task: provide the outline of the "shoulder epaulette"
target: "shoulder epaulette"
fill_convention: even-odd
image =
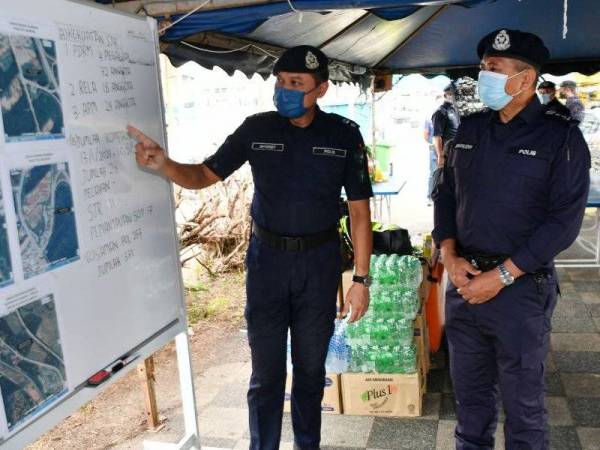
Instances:
[[[355,122],[345,117],[335,113],[329,113],[329,116],[333,119],[342,123],[345,125],[355,128],[359,128],[360,126]]]
[[[544,116],[547,117],[551,118],[571,126],[580,124],[579,123],[579,121],[573,118],[569,115],[566,115],[551,109],[549,109],[544,112]]]

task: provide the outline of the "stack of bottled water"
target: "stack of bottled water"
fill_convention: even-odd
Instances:
[[[416,347],[414,343],[414,321],[420,306],[418,290],[422,280],[422,273],[420,261],[412,255],[372,255],[370,273],[373,281],[370,291],[371,304],[367,313],[360,321],[348,325],[346,332],[350,353],[349,371],[364,373],[372,372],[383,373],[414,373],[417,369]]]

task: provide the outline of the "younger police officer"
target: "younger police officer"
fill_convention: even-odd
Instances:
[[[544,363],[548,350],[552,315],[557,299],[558,286],[553,261],[556,255],[574,241],[580,229],[589,188],[590,153],[576,122],[542,106],[534,93],[539,69],[550,56],[540,37],[515,30],[498,30],[484,37],[477,48],[482,68],[479,77],[479,97],[490,109],[463,119],[456,136],[448,163],[435,193],[435,239],[441,246],[443,260],[451,281],[446,294],[446,330],[450,353],[450,367],[455,390],[458,423],[455,434],[457,449],[493,449],[497,421],[498,387],[506,413],[505,440],[507,449],[549,449],[544,403]]]
[[[433,132],[433,143],[437,156],[437,167],[443,167],[445,158],[444,149],[447,142],[454,138],[460,123],[460,118],[459,113],[455,105],[455,85],[449,84],[444,90],[444,102],[435,112],[432,116]]]
[[[226,178],[248,160],[251,166],[255,189],[251,210],[253,233],[247,255],[247,297],[246,316],[252,360],[252,373],[248,397],[251,442],[250,450],[274,450],[279,449],[286,374],[286,340],[290,329],[293,362],[292,417],[296,449],[317,450],[320,443],[321,407],[325,378],[324,364],[336,313],[336,295],[341,271],[340,250],[336,226],[339,218],[339,197],[343,186],[349,201],[355,256],[356,275],[344,308],[346,312],[352,307],[351,321],[358,320],[366,311],[369,302],[368,273],[372,242],[369,202],[372,192],[368,174],[364,145],[357,124],[336,115],[322,112],[316,103],[328,89],[328,62],[326,56],[315,47],[301,46],[286,51],[275,65],[273,73],[277,76],[274,99],[278,111],[251,116],[229,137],[215,154],[199,165],[186,165],[170,160],[156,143],[134,128],[130,128],[130,134],[137,139],[136,158],[140,165],[153,169],[187,189],[201,189]]]

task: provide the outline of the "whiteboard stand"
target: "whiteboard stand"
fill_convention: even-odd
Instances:
[[[180,386],[184,424],[184,436],[179,442],[175,444],[150,441],[144,441],[143,445],[145,450],[201,450],[197,420],[197,413],[193,377],[187,332],[181,332],[175,338]]]

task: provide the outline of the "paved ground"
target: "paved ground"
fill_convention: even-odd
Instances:
[[[548,359],[546,381],[547,393],[546,401],[549,414],[551,449],[600,449],[600,278],[596,269],[561,270],[561,286],[563,297],[559,302],[553,319],[552,352]],[[450,379],[445,369],[431,370],[428,380],[428,393],[425,397],[425,416],[417,419],[408,419],[338,416],[323,416],[323,450],[406,449],[453,449],[453,431],[455,424],[454,400]],[[249,370],[247,356],[240,361],[208,369],[197,382],[201,410],[200,423],[203,445],[231,449],[248,449],[248,439],[245,394]],[[290,417],[285,415],[281,450],[291,449],[292,436]],[[503,448],[503,438],[500,426],[497,441],[497,448]],[[238,338],[243,346],[243,337]]]

